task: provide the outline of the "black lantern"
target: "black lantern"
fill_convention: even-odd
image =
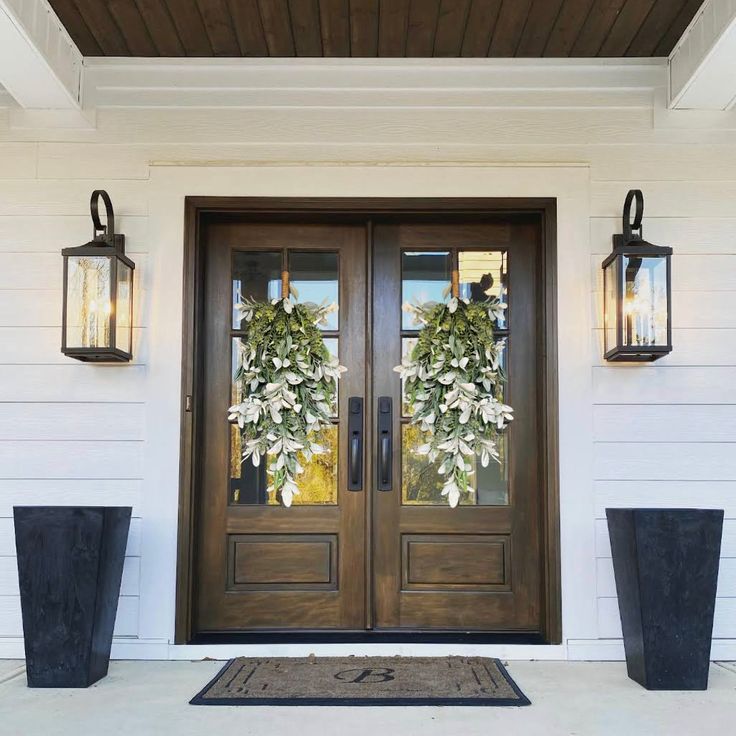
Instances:
[[[613,251],[602,263],[604,279],[604,358],[609,361],[650,362],[671,352],[671,260],[672,248],[654,245],[642,239],[643,196],[641,190],[630,190],[626,197],[623,216],[623,233],[613,235]],[[635,219],[631,222],[631,207],[634,200],[636,204]]]
[[[87,362],[128,362],[132,357],[133,276],[135,265],[124,253],[124,235],[115,233],[113,208],[109,195],[104,190],[94,190],[91,196],[90,207],[93,224],[93,240],[81,246],[63,249],[63,286],[62,351],[65,355]],[[106,213],[106,225],[100,222],[98,207],[100,197],[104,202]]]

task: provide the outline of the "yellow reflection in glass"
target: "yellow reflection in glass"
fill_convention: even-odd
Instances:
[[[459,281],[460,296],[473,301],[483,301],[489,297],[496,298],[502,303],[507,303],[507,289],[508,281],[507,256],[505,251],[491,251],[459,250],[458,255]],[[497,320],[496,326],[500,329],[506,329],[506,316]]]
[[[322,446],[325,451],[321,454],[313,456],[308,462],[301,455],[299,461],[305,471],[296,478],[299,489],[299,494],[294,496],[293,505],[310,505],[335,504],[337,500],[337,484],[338,466],[337,462],[338,448],[338,425],[332,425],[319,431],[315,436],[315,441]]]
[[[297,477],[300,493],[294,496],[292,505],[324,505],[337,503],[337,492],[338,470],[337,464],[338,448],[338,425],[332,425],[315,434],[314,441],[323,447],[324,453],[314,456],[308,461],[300,454],[299,461],[305,471]],[[230,458],[230,479],[229,498],[231,504],[252,505],[280,505],[280,500],[271,493],[267,493],[268,479],[266,471],[266,463],[271,461],[267,458],[258,467],[254,467],[249,459],[241,463],[242,449],[242,433],[236,424],[231,424]]]
[[[416,425],[402,424],[402,503],[406,505],[430,505],[447,506],[447,501],[441,494],[443,484],[442,477],[438,472],[439,462],[430,463],[427,457],[416,453],[416,448],[427,441],[426,436]],[[506,437],[502,437],[499,446],[500,464],[492,460],[485,469],[477,458],[475,464],[475,471],[471,481],[476,489],[475,494],[466,494],[461,497],[460,505],[480,505],[484,506],[507,505],[509,501],[508,465]]]

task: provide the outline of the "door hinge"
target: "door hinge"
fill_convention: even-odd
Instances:
[[[192,396],[190,395],[186,395],[185,398],[185,407],[184,407],[186,412],[191,412],[192,410]]]

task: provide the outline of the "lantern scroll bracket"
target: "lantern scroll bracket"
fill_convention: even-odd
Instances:
[[[629,242],[642,240],[642,225],[644,205],[643,194],[641,190],[637,189],[628,191],[624,204],[622,233],[624,242]],[[635,203],[636,207],[633,222],[631,219],[631,206]]]
[[[106,244],[116,248],[119,252],[124,253],[124,235],[115,232],[115,220],[114,211],[111,199],[108,193],[104,190],[93,190],[90,200],[90,212],[93,224],[93,242]],[[101,198],[105,208],[105,224],[100,220],[99,203]]]

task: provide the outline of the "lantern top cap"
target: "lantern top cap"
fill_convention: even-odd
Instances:
[[[114,255],[131,268],[135,268],[135,263],[125,256],[125,235],[115,232],[114,209],[108,193],[104,190],[94,190],[91,195],[90,202],[90,212],[93,225],[93,236],[92,240],[80,246],[66,248],[62,249],[62,256],[89,256],[102,255],[107,256]],[[105,224],[100,220],[99,203],[101,198],[105,206]]]

